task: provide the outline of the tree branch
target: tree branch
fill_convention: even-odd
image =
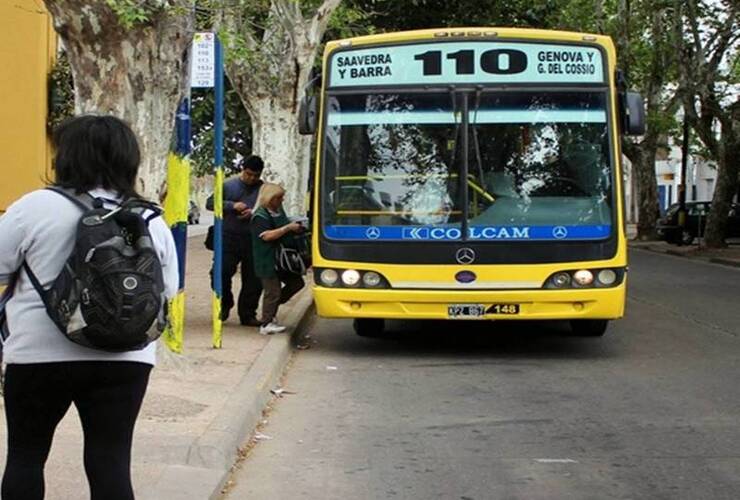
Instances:
[[[334,12],[341,2],[341,0],[324,0],[321,6],[316,11],[309,23],[309,28],[307,34],[311,43],[318,45],[328,23],[332,13]]]
[[[259,27],[251,18],[245,19],[244,13],[238,6],[228,7],[222,5],[221,7],[216,9],[214,20],[214,29],[218,32],[225,30],[228,37],[238,37],[248,50],[258,50],[258,42],[254,36],[252,27]],[[232,43],[230,48],[234,48],[234,44]]]

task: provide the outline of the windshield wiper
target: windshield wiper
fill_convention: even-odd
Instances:
[[[457,119],[458,110],[456,94],[456,90],[455,86],[449,86],[449,94],[451,98],[452,106],[453,119],[455,124],[455,129],[453,137],[454,144],[453,142],[452,150],[449,167],[450,172],[454,171],[455,163],[456,159],[456,155],[459,139],[461,125],[462,123],[462,118],[459,123]]]
[[[477,85],[475,93],[475,100],[473,110],[473,119],[471,123],[474,150],[478,169],[478,182],[482,185],[484,184],[483,169],[477,131],[477,115],[480,105],[482,90],[483,86]]]
[[[496,198],[484,189],[485,183],[480,148],[477,131],[477,115],[480,105],[483,86],[478,84],[475,93],[475,100],[473,108],[473,119],[470,123],[470,127],[472,131],[473,144],[477,166],[478,174],[477,180],[472,174],[468,174],[468,185],[484,199],[493,205]]]

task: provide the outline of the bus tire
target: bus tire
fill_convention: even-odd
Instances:
[[[384,330],[384,320],[376,318],[359,318],[354,320],[353,325],[355,332],[358,336],[371,338],[374,337],[378,337],[382,335]]]
[[[595,319],[583,319],[579,320],[571,320],[570,322],[572,331],[575,335],[585,337],[598,337],[603,336],[607,329],[608,325],[608,320]]]

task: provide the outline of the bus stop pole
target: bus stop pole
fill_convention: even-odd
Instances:
[[[217,36],[215,42],[215,76],[214,85],[215,89],[214,132],[214,244],[213,280],[213,302],[212,306],[213,318],[212,347],[217,348],[222,348],[222,333],[223,327],[221,319],[221,308],[223,292],[222,272],[223,262],[223,184],[224,180],[223,157],[224,129],[224,80],[223,53],[222,44]]]
[[[190,152],[191,134],[190,95],[182,99],[176,113],[176,121],[174,146],[168,157],[167,181],[166,194],[164,201],[164,217],[173,235],[177,252],[179,276],[178,292],[169,304],[169,324],[163,333],[163,340],[170,350],[177,353],[182,353],[183,349],[185,318],[185,280],[188,216],[190,192]]]

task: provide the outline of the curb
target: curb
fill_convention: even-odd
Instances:
[[[222,490],[230,475],[240,449],[262,419],[262,411],[273,396],[270,392],[279,381],[293,351],[293,341],[307,326],[313,313],[313,299],[309,286],[299,295],[296,304],[285,319],[283,324],[294,325],[288,334],[272,336],[267,345],[243,377],[232,393],[234,397],[230,398],[219,414],[206,431],[189,447],[185,464],[168,466],[155,486],[139,496],[143,500],[165,498],[169,500],[210,499],[220,498]]]
[[[740,261],[733,260],[714,257],[716,258],[710,258],[710,262],[723,265],[728,266],[739,268],[740,268]]]
[[[740,261],[716,257],[700,257],[690,256],[680,251],[669,249],[661,249],[645,245],[647,246],[632,246],[628,249],[635,250],[642,250],[654,253],[679,257],[691,260],[695,260],[703,262],[707,262],[720,265],[737,268],[740,268]]]

